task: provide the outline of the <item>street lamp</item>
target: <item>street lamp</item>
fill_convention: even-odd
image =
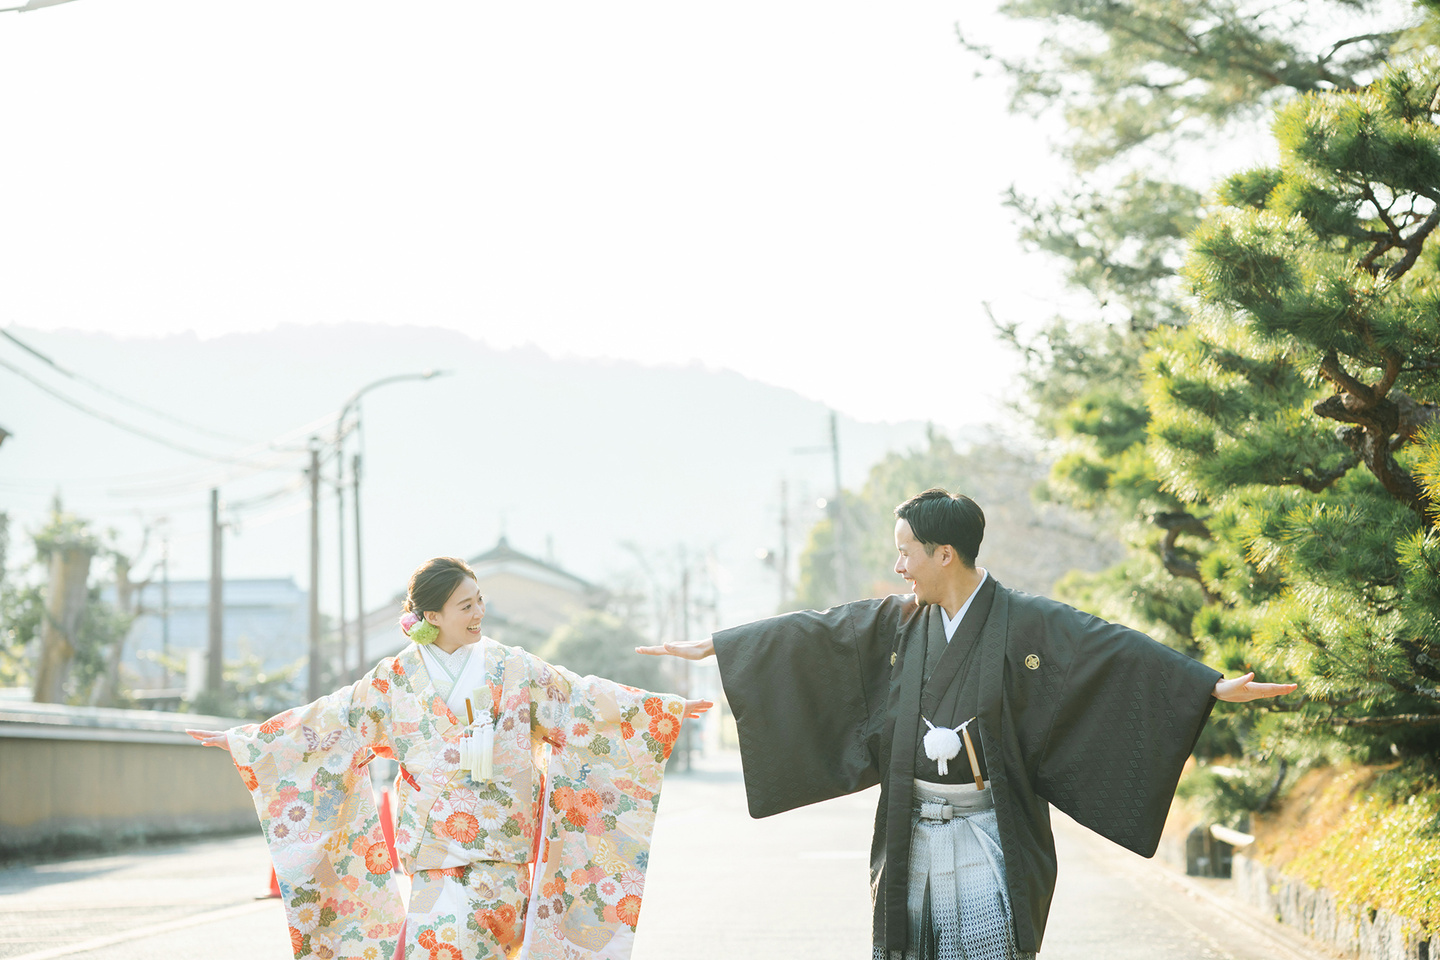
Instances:
[[[340,588],[340,667],[344,671],[348,634],[346,618],[344,554],[344,469],[343,446],[348,432],[360,430],[360,400],[367,393],[381,386],[404,381],[427,380],[453,372],[433,369],[417,373],[401,374],[385,377],[359,388],[343,405],[336,423],[334,440],[337,464],[336,490],[339,513],[339,561],[338,565]],[[353,503],[353,518],[355,537],[357,625],[357,669],[363,668],[365,661],[365,636],[360,496],[361,458],[358,452],[352,456],[351,492]],[[346,421],[353,409],[355,416],[354,424],[350,431],[346,429]]]

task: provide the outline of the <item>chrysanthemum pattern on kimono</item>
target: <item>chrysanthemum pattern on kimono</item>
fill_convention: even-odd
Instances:
[[[632,945],[663,769],[679,731],[683,699],[646,693],[593,677],[582,677],[484,638],[484,684],[491,702],[476,705],[480,719],[495,722],[494,779],[477,783],[460,767],[463,724],[434,690],[417,647],[385,660],[356,684],[263,723],[229,731],[230,750],[256,803],[281,884],[295,957],[394,957],[405,918],[364,765],[374,754],[399,761],[397,851],[405,872],[441,871],[414,885],[406,955],[444,955],[451,946],[444,933],[482,935],[509,955],[525,938],[532,960],[554,957],[624,960]],[[495,872],[511,890],[465,901],[480,905],[464,916],[433,917],[418,908],[437,876],[470,882],[469,865],[522,865]],[[539,895],[531,900],[529,867],[542,812],[541,771],[549,772],[543,836],[534,875]]]

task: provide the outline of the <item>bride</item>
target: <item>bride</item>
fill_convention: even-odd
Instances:
[[[638,917],[664,767],[685,718],[705,713],[713,703],[638,690],[592,676],[583,677],[481,635],[485,606],[473,571],[459,559],[440,556],[421,565],[410,579],[401,625],[412,642],[351,686],[265,721],[223,731],[189,730],[202,744],[228,749],[253,797],[280,882],[295,957],[446,960],[514,957],[524,948],[528,958],[628,958]],[[399,762],[395,851],[413,884],[408,906],[402,905],[366,765],[378,755]]]

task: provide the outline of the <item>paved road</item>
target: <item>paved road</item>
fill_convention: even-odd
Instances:
[[[729,759],[704,771],[667,780],[634,960],[733,960],[868,959],[869,907],[865,858],[876,793],[871,791],[759,822],[747,818],[737,766]],[[0,960],[190,960],[285,960],[289,955],[281,908],[276,901],[256,901],[268,878],[268,858],[258,837],[244,837],[0,870]],[[1331,956],[1320,948],[1226,901],[1211,889],[1143,860],[1056,817],[1061,877],[1043,960],[1221,960],[1315,960]]]

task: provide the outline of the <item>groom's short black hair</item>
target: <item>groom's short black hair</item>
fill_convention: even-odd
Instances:
[[[944,488],[934,487],[898,505],[894,512],[896,517],[908,523],[914,536],[931,555],[939,544],[950,544],[966,564],[973,567],[983,538],[985,522],[983,511],[973,500],[962,494],[951,495]]]

